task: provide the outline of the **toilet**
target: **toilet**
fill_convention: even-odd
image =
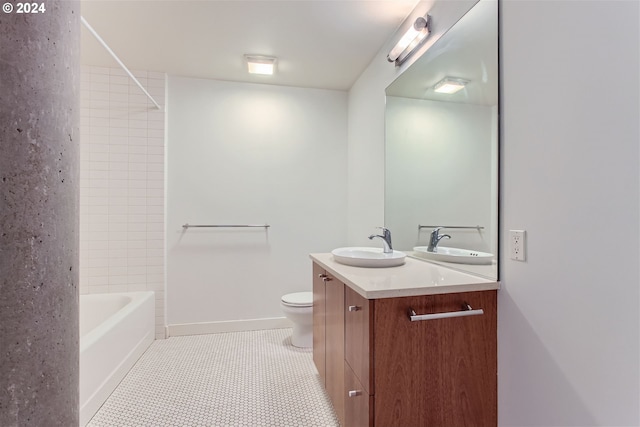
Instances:
[[[285,316],[293,323],[293,332],[291,338],[292,345],[296,347],[308,348],[313,346],[313,292],[299,292],[287,294],[281,297],[281,306]]]

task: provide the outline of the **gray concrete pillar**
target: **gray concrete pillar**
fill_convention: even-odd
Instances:
[[[78,327],[79,119],[79,68],[80,8],[77,1],[45,0],[39,13],[17,13],[18,2],[2,0],[0,15],[0,426],[78,426],[78,385],[79,371]]]

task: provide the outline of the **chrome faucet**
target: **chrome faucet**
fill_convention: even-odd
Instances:
[[[386,253],[392,253],[393,251],[391,237],[391,233],[389,229],[383,227],[379,227],[382,231],[382,235],[377,235],[373,234],[369,236],[369,239],[379,238],[383,240],[384,247],[383,252]]]
[[[436,252],[438,243],[439,243],[441,239],[446,238],[451,238],[451,236],[447,234],[440,235],[439,232],[443,227],[437,227],[432,232],[431,231],[429,244],[427,250],[429,252]]]

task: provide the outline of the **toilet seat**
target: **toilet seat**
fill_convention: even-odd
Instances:
[[[284,305],[295,307],[311,307],[313,304],[313,293],[309,291],[307,292],[302,292],[290,293],[282,296],[281,300]]]

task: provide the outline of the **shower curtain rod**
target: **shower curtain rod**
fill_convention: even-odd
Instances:
[[[121,67],[137,85],[151,101],[155,106],[158,110],[162,110],[160,106],[131,72],[117,56],[110,48],[106,43],[98,34],[89,24],[83,16],[81,16],[81,21],[83,25],[87,28],[98,41],[116,61]]]

